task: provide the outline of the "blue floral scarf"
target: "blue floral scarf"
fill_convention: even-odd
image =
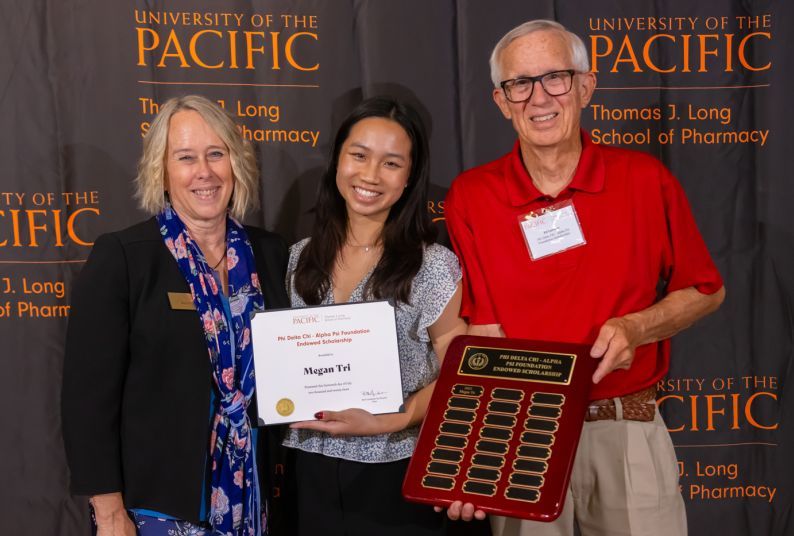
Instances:
[[[184,278],[188,283],[204,331],[213,377],[219,396],[219,407],[212,421],[210,450],[211,466],[211,495],[209,521],[216,533],[233,536],[259,536],[265,523],[260,517],[259,487],[253,450],[251,425],[246,411],[255,390],[250,318],[253,312],[265,308],[251,246],[243,227],[229,216],[226,220],[226,236],[229,302],[232,326],[228,325],[218,284],[203,254],[171,206],[167,205],[157,218],[165,244],[174,257]]]

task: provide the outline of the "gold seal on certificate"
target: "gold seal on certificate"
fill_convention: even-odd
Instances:
[[[257,407],[261,424],[269,425],[314,419],[315,412],[327,410],[336,411],[351,408],[361,408],[373,414],[401,412],[403,398],[394,309],[387,301],[370,302],[265,311],[256,315],[252,321],[252,342],[254,350]]]
[[[276,404],[276,410],[280,416],[287,416],[291,415],[294,411],[295,407],[293,402],[288,398],[281,398]]]

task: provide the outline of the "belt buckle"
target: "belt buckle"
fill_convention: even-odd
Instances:
[[[599,416],[599,410],[604,407],[609,407],[611,400],[609,399],[602,399],[600,400],[592,401],[587,408],[587,420],[590,421],[603,420],[605,417]]]

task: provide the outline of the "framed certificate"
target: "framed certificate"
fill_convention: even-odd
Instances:
[[[336,411],[351,408],[360,408],[376,414],[402,411],[403,399],[394,308],[386,300],[293,309],[270,310],[256,314],[252,321],[252,340],[254,352],[257,406],[261,426],[314,419],[314,413],[323,410]]]
[[[589,398],[591,378],[598,361],[589,356],[590,346],[571,344],[470,336],[459,336],[450,343],[403,485],[403,494],[408,500],[446,506],[457,500],[468,502],[489,513],[542,521],[553,521],[561,513]]]

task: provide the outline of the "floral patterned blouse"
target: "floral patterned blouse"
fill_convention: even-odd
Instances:
[[[448,249],[438,244],[432,244],[425,249],[422,265],[414,279],[410,296],[410,304],[399,303],[396,309],[396,320],[403,393],[405,398],[432,382],[438,375],[439,361],[434,352],[427,328],[438,319],[454,293],[461,276],[461,270],[456,256]],[[284,441],[285,446],[333,457],[362,462],[389,462],[411,457],[420,427],[414,426],[395,433],[367,436],[333,437],[322,432],[307,430],[289,430]],[[291,246],[287,277],[287,284],[292,307],[305,307],[305,303],[296,292],[293,283],[293,275],[301,252],[308,242],[308,238]],[[367,301],[362,291],[371,275],[370,271],[351,293],[349,303]],[[321,303],[333,304],[333,293],[331,288]]]

